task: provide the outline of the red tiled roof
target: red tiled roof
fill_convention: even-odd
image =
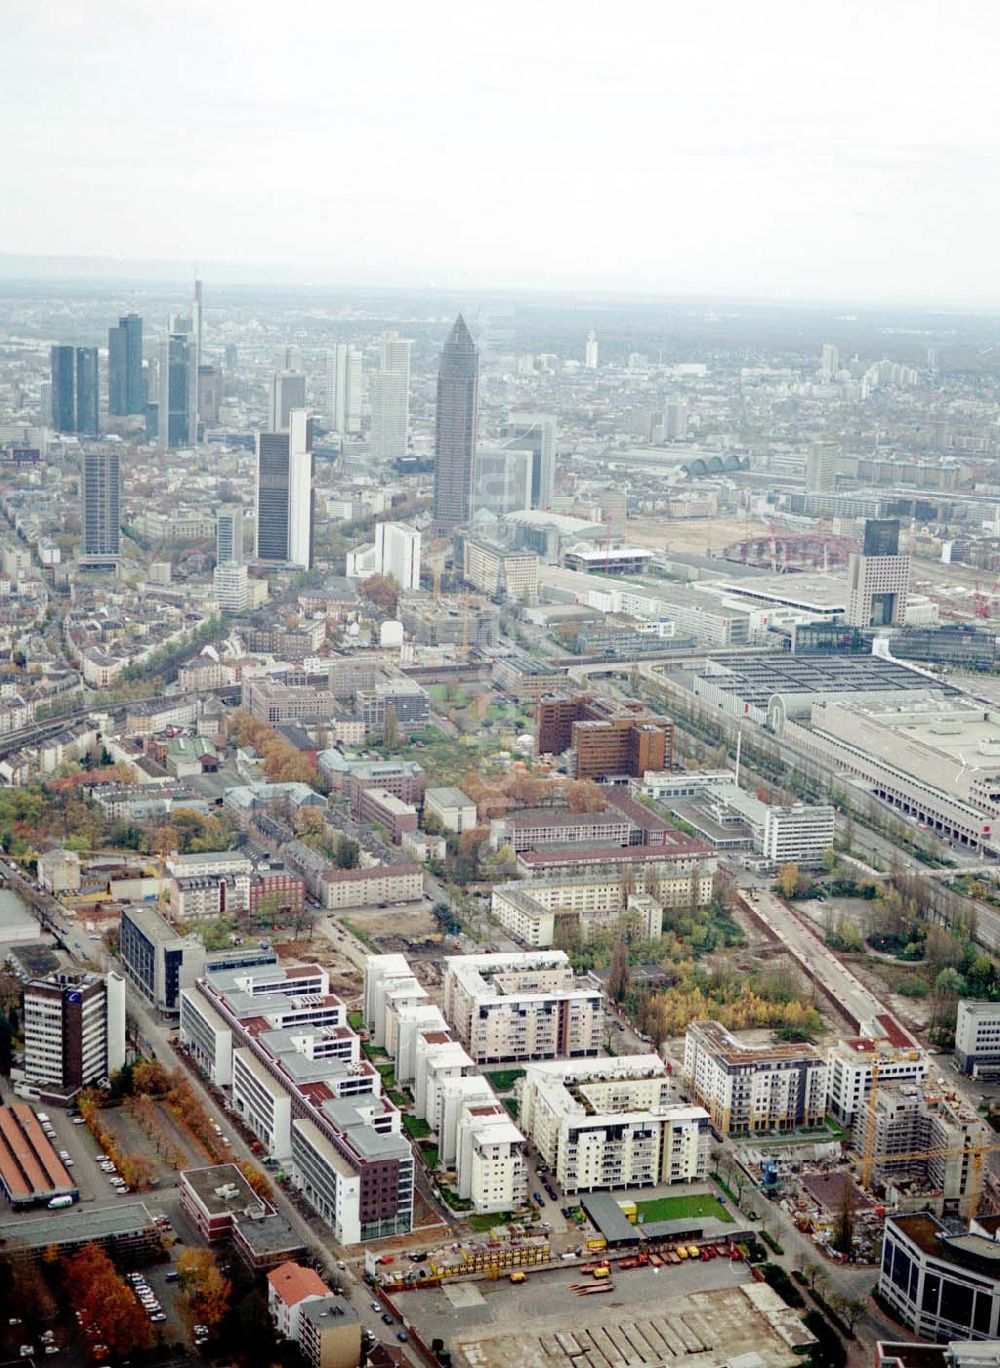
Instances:
[[[331,1291],[315,1270],[298,1264],[293,1261],[287,1261],[268,1273],[268,1280],[277,1294],[288,1307],[296,1305],[308,1296],[327,1296]]]

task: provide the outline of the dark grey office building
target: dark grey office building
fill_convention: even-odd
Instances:
[[[51,349],[51,413],[52,425],[57,432],[72,433],[76,431],[75,374],[75,348],[67,345],[54,345]]]
[[[469,521],[472,515],[475,468],[479,364],[478,351],[463,319],[459,314],[442,350],[437,386],[436,432],[433,518],[436,529],[448,530]]]
[[[289,460],[290,434],[285,433],[259,433],[257,440],[257,541],[256,554],[258,560],[286,561],[289,556]]]
[[[85,435],[96,436],[99,431],[99,378],[98,349],[94,347],[76,348],[76,432]]]
[[[170,332],[161,341],[158,434],[160,443],[171,448],[193,444],[197,437],[197,409],[196,404],[197,370],[195,360],[195,346],[192,338],[187,332]]]
[[[109,413],[116,416],[144,414],[146,398],[142,372],[142,351],[143,319],[132,312],[119,318],[118,326],[109,329],[109,366],[108,375]]]
[[[79,561],[81,566],[88,569],[117,569],[120,551],[120,467],[118,454],[113,451],[86,451],[83,456],[81,485],[82,517],[82,537]]]
[[[865,523],[863,547],[863,553],[865,557],[894,556],[899,555],[899,531],[900,525],[898,519],[868,519]]]

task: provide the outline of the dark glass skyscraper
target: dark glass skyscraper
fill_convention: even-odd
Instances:
[[[459,314],[443,347],[437,385],[436,434],[433,518],[435,526],[443,532],[469,521],[472,515],[475,468],[479,363],[478,352],[462,316]]]
[[[109,413],[119,416],[144,413],[146,399],[142,374],[142,351],[143,319],[132,312],[119,318],[119,326],[109,329]]]
[[[99,431],[99,382],[98,349],[94,347],[76,348],[76,433],[88,435],[97,435]]]
[[[284,562],[289,558],[289,460],[290,435],[286,433],[259,433],[257,439],[257,559]]]
[[[75,356],[73,347],[66,345],[54,345],[51,349],[51,415],[52,425],[57,432],[72,433],[76,430],[75,380]]]
[[[197,373],[193,341],[188,332],[171,331],[161,340],[159,410],[159,439],[162,444],[171,448],[188,445],[197,439],[197,420],[196,399]]]

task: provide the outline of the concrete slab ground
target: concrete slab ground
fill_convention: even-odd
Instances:
[[[769,1318],[749,1297],[723,1288],[682,1293],[677,1282],[672,1290],[667,1273],[657,1279],[659,1296],[634,1296],[640,1289],[629,1285],[631,1274],[617,1275],[613,1293],[575,1299],[574,1316],[525,1317],[507,1297],[506,1324],[494,1326],[490,1334],[478,1329],[452,1335],[450,1342],[454,1363],[462,1368],[666,1368],[708,1368],[754,1348],[767,1368],[790,1368],[799,1359]]]
[[[512,1368],[546,1358],[541,1339],[551,1346],[556,1334],[575,1333],[579,1327],[608,1327],[613,1324],[633,1325],[647,1319],[666,1316],[656,1343],[674,1344],[675,1349],[656,1358],[639,1359],[636,1349],[622,1355],[625,1362],[654,1365],[704,1351],[686,1345],[692,1329],[687,1316],[694,1313],[714,1324],[708,1346],[715,1365],[753,1343],[772,1347],[767,1368],[784,1368],[793,1361],[785,1341],[739,1290],[746,1286],[754,1287],[746,1265],[719,1258],[657,1268],[649,1266],[612,1274],[613,1292],[583,1297],[570,1287],[591,1282],[574,1263],[553,1270],[529,1271],[525,1284],[513,1285],[505,1279],[467,1284],[481,1293],[480,1305],[458,1305],[440,1288],[398,1295],[395,1302],[404,1320],[417,1326],[426,1341],[439,1335],[454,1352],[455,1368]],[[607,1357],[594,1354],[593,1368],[617,1368]],[[579,1358],[575,1368],[591,1368],[589,1348],[586,1358]],[[560,1368],[558,1362],[546,1361],[545,1368]],[[724,1341],[727,1352],[717,1352]],[[697,1361],[709,1365],[709,1357]]]

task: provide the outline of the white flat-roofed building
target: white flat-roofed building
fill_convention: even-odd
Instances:
[[[182,1044],[188,1049],[198,1066],[217,1087],[229,1086],[232,1081],[233,1036],[231,1025],[216,1010],[208,999],[194,990],[183,990],[180,996],[180,1035]]]
[[[424,813],[435,817],[440,821],[445,830],[460,833],[474,829],[477,825],[477,805],[461,790],[454,786],[430,788],[426,791],[424,799]]]
[[[445,958],[444,1011],[474,1061],[481,1064],[595,1055],[601,1047],[604,1015],[603,994],[576,978],[564,951],[539,951],[522,953],[477,954]]]
[[[439,1007],[426,1002],[416,1004],[397,1005],[392,1003],[390,1013],[392,1020],[387,1032],[387,1038],[393,1039],[393,1047],[389,1052],[393,1058],[395,1076],[398,1083],[409,1084],[415,1076],[415,1057],[416,1041],[424,1031],[447,1031],[447,1023]]]
[[[929,1212],[888,1215],[885,1221],[878,1292],[896,1318],[923,1341],[988,1340],[1000,1339],[1000,1249],[995,1216],[971,1221],[967,1233],[957,1233],[953,1222],[946,1223]]]
[[[523,1203],[527,1188],[527,1173],[524,1137],[501,1103],[494,1099],[487,1102],[465,1102],[458,1124],[456,1152],[457,1188],[460,1198],[471,1201],[477,1213],[503,1212],[512,1210]]]
[[[233,1058],[232,1100],[235,1111],[264,1144],[270,1154],[279,1160],[287,1160],[291,1154],[291,1097],[288,1091],[278,1083],[248,1049],[234,1049]]]
[[[716,1021],[691,1022],[685,1035],[684,1076],[695,1099],[707,1109],[715,1126],[726,1134],[762,1133],[820,1126],[826,1113],[828,1064],[816,1048],[807,1044],[779,1044],[756,1047],[744,1044]]]
[[[709,1115],[703,1107],[670,1104],[670,1081],[663,1061],[657,1054],[585,1061],[555,1061],[530,1065],[517,1085],[520,1125],[567,1193],[704,1180],[709,1161]]]
[[[467,1103],[494,1103],[496,1098],[485,1077],[480,1074],[467,1074],[445,1079],[441,1083],[439,1103],[438,1142],[440,1161],[447,1166],[454,1166],[457,1150],[458,1123]]]
[[[852,1126],[869,1104],[873,1075],[877,1070],[878,1087],[901,1084],[922,1084],[928,1077],[929,1061],[924,1051],[912,1041],[907,1045],[893,1045],[889,1039],[860,1036],[842,1040],[830,1048],[828,1055],[828,1110],[843,1125]]]
[[[296,1119],[291,1125],[291,1147],[296,1185],[322,1217],[337,1233],[338,1240],[346,1246],[361,1241],[359,1205],[360,1174],[310,1119]]]
[[[363,998],[364,1022],[371,1032],[374,1045],[384,1047],[386,1041],[388,1004],[395,994],[396,1008],[406,1005],[415,1005],[427,998],[426,992],[414,977],[408,961],[402,954],[368,955],[365,964]]]
[[[230,1061],[233,1107],[278,1160],[291,1162],[292,1179],[332,1224],[336,1238],[345,1243],[409,1233],[413,1215],[413,1154],[402,1130],[400,1112],[382,1092],[380,1075],[373,1065],[360,1057],[360,1040],[346,1023],[344,1004],[327,992],[328,975],[316,965],[279,966],[268,963],[218,970],[181,996],[181,1041],[201,1068],[219,1078]],[[315,1130],[301,1130],[307,1120]]]
[[[626,922],[637,925],[641,939],[660,940],[664,906],[689,908],[695,895],[700,905],[711,897],[712,873],[679,874],[671,865],[638,868],[628,880],[606,874],[569,878],[537,879],[494,886],[491,897],[491,913],[509,933],[527,946],[550,947],[559,920],[574,922],[584,937]]]
[[[997,849],[1000,826],[1000,716],[981,703],[926,690],[903,699],[854,701],[844,698],[813,703],[808,715],[808,726],[787,717],[777,730],[798,750],[832,764],[912,819],[971,849]]]
[[[989,1072],[1000,1070],[1000,1004],[961,999],[957,1008],[955,1035],[955,1055],[961,1071],[974,1077]]]
[[[441,1091],[444,1081],[473,1073],[476,1067],[466,1050],[445,1032],[435,1031],[418,1036],[415,1049],[414,1110],[416,1115],[426,1120],[433,1130],[439,1127]]]

